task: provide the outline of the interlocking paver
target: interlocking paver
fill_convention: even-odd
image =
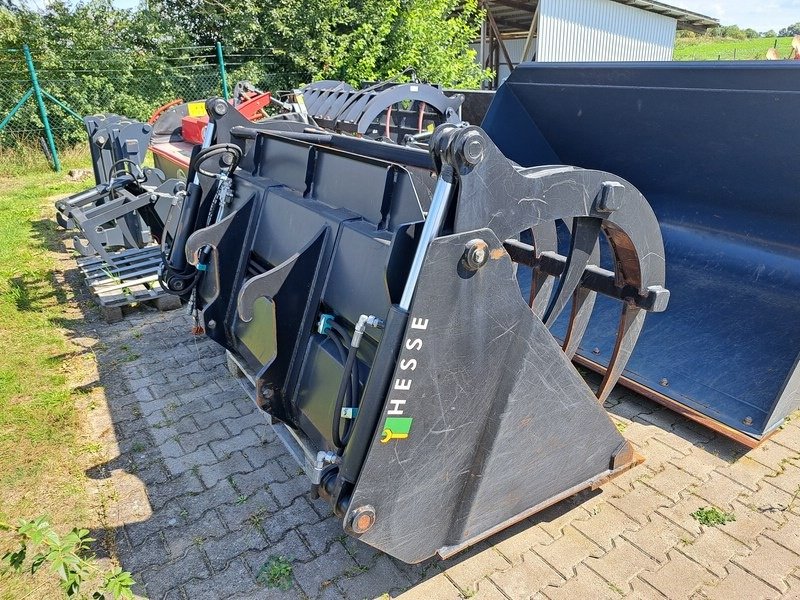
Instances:
[[[753,576],[734,564],[729,564],[727,568],[727,573],[717,586],[703,588],[702,593],[709,600],[730,600],[735,598],[760,599],[774,599],[780,595],[779,591]]]
[[[609,499],[608,502],[637,522],[643,525],[648,522],[648,516],[658,509],[664,507],[668,507],[674,504],[673,501],[640,482],[633,484],[633,489],[629,491],[621,491],[617,494],[612,494]]]
[[[535,592],[549,585],[558,585],[564,583],[564,578],[538,555],[528,552],[523,557],[522,561],[516,565],[506,570],[495,573],[489,577],[512,600],[529,599]]]
[[[241,452],[235,452],[223,460],[199,466],[198,475],[203,483],[207,487],[211,487],[215,485],[223,479],[232,478],[237,474],[246,473],[253,469],[250,464]]]
[[[690,598],[702,585],[712,585],[716,584],[716,578],[705,569],[676,550],[669,552],[669,560],[658,571],[641,573],[640,578],[671,600]]]
[[[658,563],[645,552],[621,538],[615,541],[615,546],[606,554],[598,558],[590,558],[586,561],[586,565],[602,578],[609,583],[612,588],[623,593],[628,593],[631,581],[641,573],[648,570],[654,571],[659,567]]]
[[[553,538],[541,528],[537,525],[533,525],[530,521],[526,520],[510,528],[498,536],[497,541],[493,540],[494,546],[505,558],[510,564],[518,564],[522,559],[523,555],[537,545],[552,543]]]
[[[683,544],[680,551],[719,577],[725,577],[725,566],[736,556],[745,556],[750,553],[750,549],[736,540],[723,533],[724,526],[707,528],[697,539],[690,543]]]
[[[543,595],[552,600],[574,600],[578,598],[592,598],[598,600],[618,600],[621,594],[611,585],[604,581],[599,576],[584,565],[579,565],[576,571],[576,575],[570,579],[562,587],[548,587],[543,590]]]
[[[650,522],[637,531],[624,533],[623,537],[650,556],[662,563],[667,562],[667,553],[679,544],[692,542],[694,536],[658,513],[651,515]]]
[[[734,559],[734,562],[752,574],[757,574],[758,578],[764,581],[782,592],[788,591],[788,579],[791,573],[800,568],[800,555],[778,544],[765,536],[761,536],[759,540],[759,547],[748,556]],[[763,567],[769,565],[768,570]]]
[[[262,414],[226,370],[224,352],[206,338],[189,336],[190,320],[182,313],[163,314],[150,311],[136,317],[141,336],[130,340],[130,322],[102,328],[98,333],[111,350],[124,340],[141,358],[114,368],[115,351],[99,351],[98,372],[109,402],[110,418],[91,417],[91,427],[101,432],[111,424],[117,444],[120,455],[102,466],[100,485],[116,490],[117,504],[109,510],[121,563],[139,579],[138,592],[147,598],[357,600],[384,594],[414,600],[591,597],[681,598],[696,594],[709,598],[770,597],[800,593],[800,539],[800,500],[795,495],[800,484],[800,419],[789,424],[761,449],[748,450],[633,393],[617,390],[606,405],[610,413],[647,461],[593,492],[585,491],[534,516],[446,562],[434,558],[419,565],[405,565],[348,536],[326,502],[313,498],[308,481],[271,431]],[[258,584],[254,577],[272,556],[287,556],[294,573],[292,589],[284,592]],[[715,506],[734,513],[737,520],[718,527],[702,527],[689,515],[701,506]]]
[[[294,576],[299,585],[306,594],[312,597],[316,596],[335,579],[350,574],[358,573],[359,567],[346,551],[342,544],[333,544],[327,553],[307,562],[296,565],[294,569]]]
[[[598,557],[603,554],[604,550],[572,526],[568,526],[563,531],[563,536],[547,546],[539,546],[533,549],[539,555],[565,578],[572,577],[574,567],[588,557]]]
[[[476,582],[495,572],[509,568],[511,563],[497,550],[484,544],[479,544],[461,555],[458,559],[445,566],[449,578],[464,592],[468,594],[476,591]]]
[[[410,586],[411,582],[388,556],[381,555],[369,566],[358,566],[337,581],[337,587],[344,593],[345,597],[354,598],[375,598],[385,594],[397,595]]]
[[[584,520],[576,520],[572,524],[575,528],[605,550],[609,550],[612,546],[612,540],[626,531],[635,531],[642,526],[624,513],[609,503],[603,503],[594,509],[589,517]]]

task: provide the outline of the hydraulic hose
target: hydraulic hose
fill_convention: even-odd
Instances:
[[[351,375],[356,358],[357,349],[351,345],[349,349],[335,404],[333,417],[332,438],[333,443],[340,451],[344,449],[346,442],[345,438],[350,436],[340,436],[341,412],[344,405],[344,398],[347,391],[348,387],[352,387]]]

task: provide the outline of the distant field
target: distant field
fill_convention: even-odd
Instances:
[[[776,47],[780,56],[786,58],[791,54],[791,37],[775,38],[759,38],[739,40],[740,39],[698,37],[699,38],[677,38],[674,54],[674,60],[742,60],[765,59],[767,51],[777,43]]]

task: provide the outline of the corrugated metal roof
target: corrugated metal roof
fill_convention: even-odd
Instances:
[[[533,15],[538,4],[538,0],[485,0],[484,4],[491,12],[503,37],[525,34],[530,27]],[[678,28],[696,31],[704,31],[709,28],[718,26],[720,21],[711,17],[652,0],[610,0],[617,3],[634,7],[647,12],[663,15],[676,19]],[[582,0],[573,0],[577,6],[581,6]]]

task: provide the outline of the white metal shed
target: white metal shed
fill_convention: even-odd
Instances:
[[[655,61],[672,59],[676,28],[701,32],[720,23],[715,19],[653,0],[485,0],[486,19],[481,30],[481,39],[473,46],[482,65],[494,69],[497,75],[496,84],[503,81],[517,64],[526,60],[555,62],[596,61]]]

